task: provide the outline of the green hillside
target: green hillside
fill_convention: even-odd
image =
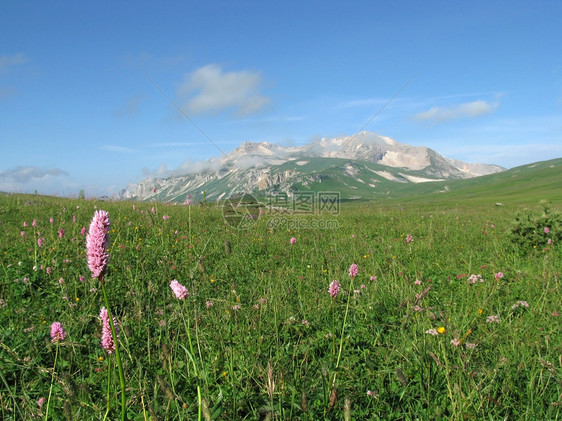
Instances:
[[[518,205],[535,204],[541,200],[546,200],[557,206],[562,206],[562,158],[546,161],[513,168],[504,172],[471,179],[403,186],[398,186],[393,193],[393,198],[398,199],[402,202],[418,203],[423,202],[447,203],[455,202],[467,204],[493,204],[497,203]]]
[[[314,177],[305,177],[302,181],[294,183],[289,189],[293,191],[340,191],[342,200],[375,201],[382,203],[458,203],[479,205],[496,203],[520,205],[537,203],[541,200],[546,200],[557,206],[562,205],[562,158],[525,165],[498,173],[469,179],[416,183],[407,182],[403,175],[425,177],[422,172],[408,171],[367,162],[352,161],[334,158],[329,160],[310,160],[298,169],[304,173],[315,175]],[[287,163],[279,166],[278,171],[296,168],[294,163]],[[384,172],[400,181],[392,181],[375,173]],[[353,165],[354,175],[346,174],[346,166]],[[257,196],[265,195],[264,191]]]

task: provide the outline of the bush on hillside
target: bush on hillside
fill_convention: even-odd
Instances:
[[[512,243],[519,248],[521,252],[525,253],[535,249],[543,249],[559,243],[562,239],[562,214],[551,210],[547,201],[541,201],[540,205],[542,209],[539,211],[534,211],[527,209],[517,214],[510,231]]]

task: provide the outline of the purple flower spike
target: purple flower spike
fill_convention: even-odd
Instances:
[[[66,333],[61,323],[59,322],[54,322],[51,326],[51,338],[52,338],[51,342],[56,343],[65,339],[66,335]]]
[[[353,277],[357,276],[358,272],[358,268],[357,264],[353,263],[350,267],[349,270],[349,274],[352,278]]]
[[[334,299],[336,298],[341,288],[341,287],[340,283],[336,280],[333,280],[330,285],[329,288],[329,293],[332,297]]]
[[[172,280],[170,284],[170,287],[178,299],[182,300],[188,297],[189,293],[187,289],[181,284],[176,280]]]
[[[89,227],[89,232],[86,238],[86,242],[88,265],[92,273],[92,278],[103,278],[109,261],[109,255],[107,251],[109,244],[109,236],[110,224],[109,213],[103,210],[95,211],[95,212]]]
[[[109,317],[107,309],[102,306],[99,316],[102,322],[102,329],[101,346],[106,350],[108,354],[112,354],[115,350],[115,344],[113,340],[111,329],[109,322]],[[114,317],[113,320],[113,325],[117,332],[117,324]]]

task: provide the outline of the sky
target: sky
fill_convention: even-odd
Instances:
[[[130,183],[165,174],[229,153],[245,141],[301,146],[323,137],[351,136],[363,129],[411,145],[426,146],[445,156],[469,162],[496,164],[507,168],[562,157],[562,3],[558,1],[328,1],[187,1],[81,2],[56,0],[47,2],[0,1],[0,191],[22,192],[76,196],[82,189],[87,197],[112,195]]]

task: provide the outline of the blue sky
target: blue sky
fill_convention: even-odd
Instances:
[[[395,1],[290,1],[256,1],[69,2],[1,2],[0,11],[0,190],[74,195],[83,188],[88,196],[111,194],[131,182],[232,151],[244,141],[266,141],[287,145],[301,145],[322,137],[354,135],[397,93],[401,92],[364,129],[408,144],[427,146],[448,157],[471,162],[492,163],[509,167],[562,156],[562,1]],[[175,104],[189,116],[191,121],[176,109]]]

